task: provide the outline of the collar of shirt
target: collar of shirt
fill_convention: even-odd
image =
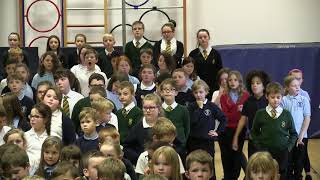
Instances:
[[[206,104],[208,101],[208,99],[206,98],[203,103],[204,104]]]
[[[146,118],[144,116],[142,120],[143,128],[151,128],[151,126],[146,122]]]
[[[30,131],[30,136],[36,136],[40,138],[43,138],[48,136],[47,131],[46,133],[46,129],[42,134],[39,135],[35,132],[33,128],[32,128],[28,131]]]
[[[88,136],[84,134],[83,137],[85,140],[96,140],[98,137],[98,133],[95,131],[93,134],[89,135]]]
[[[52,113],[52,117],[56,117],[60,115],[59,114],[62,112],[58,109],[53,112]]]
[[[171,45],[171,55],[174,55],[176,53],[177,47],[177,40],[174,38],[173,38],[169,41],[171,42],[170,47]],[[162,39],[160,47],[161,51],[162,52],[166,50],[167,45],[167,41],[163,39]]]
[[[125,112],[129,112],[131,109],[135,107],[135,103],[133,102],[130,103],[130,104],[123,108],[127,111]]]
[[[139,41],[139,48],[143,46],[147,41],[143,38],[142,37]],[[139,40],[133,39],[133,42],[134,46],[137,44],[135,43]]]
[[[204,49],[205,50],[207,51],[207,55],[209,55],[212,49],[212,47],[210,45],[205,49],[200,46],[199,45],[199,50],[202,54]]]
[[[110,53],[106,48],[105,51],[106,55],[109,55],[109,53],[111,54],[114,50],[113,48],[111,52]]]
[[[175,109],[176,108],[178,104],[175,102],[174,102],[170,105],[172,109]],[[164,109],[168,109],[167,108],[169,105],[164,102],[163,102],[162,106]]]
[[[298,94],[294,96],[288,94],[289,99],[298,99],[301,95]]]
[[[18,96],[19,101],[20,101],[24,98],[25,94],[22,90],[22,88]]]
[[[145,86],[142,81],[140,85],[141,90],[151,90],[155,87],[155,83],[153,82],[151,86]]]
[[[282,112],[283,110],[284,109],[280,106],[279,105],[276,109],[275,107],[276,113],[276,117],[278,118]],[[273,108],[269,105],[266,107],[266,110],[271,117],[271,112]]]

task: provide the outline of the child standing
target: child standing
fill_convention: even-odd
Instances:
[[[55,35],[52,35],[48,37],[46,51],[52,51],[57,55],[57,59],[58,59],[62,67],[67,68],[72,68],[70,67],[69,67],[69,63],[67,58],[61,50],[60,47],[60,41],[59,37]]]
[[[237,71],[230,71],[228,77],[228,81],[227,92],[221,96],[220,101],[222,110],[225,114],[228,120],[226,125],[226,129],[224,133],[220,136],[219,143],[221,151],[221,157],[223,166],[224,174],[224,178],[229,179],[236,179],[239,177],[241,168],[240,159],[242,155],[242,148],[244,143],[245,133],[243,130],[239,137],[239,148],[236,152],[232,148],[232,143],[233,137],[236,131],[243,107],[244,102],[248,99],[249,93],[245,91],[241,74]]]
[[[98,116],[95,109],[87,107],[85,107],[81,112],[79,116],[81,129],[83,132],[84,133],[82,137],[78,138],[75,143],[80,149],[82,153],[85,153],[91,150],[97,150],[98,148],[99,141],[98,140],[98,134],[96,130],[96,122],[98,118]]]
[[[63,96],[62,99],[61,108],[64,114],[70,118],[72,117],[72,114],[74,106],[80,99],[85,98],[81,94],[77,92],[72,90],[71,87],[72,77],[74,77],[71,71],[67,69],[59,69],[55,72],[54,77],[54,79],[59,89]]]
[[[140,121],[143,115],[143,113],[141,109],[135,105],[134,100],[134,89],[133,85],[129,82],[128,81],[124,81],[120,83],[119,88],[119,98],[123,106],[123,108],[118,110],[116,114],[118,118],[119,131],[120,135],[120,140],[122,144],[124,140],[127,137],[128,133],[131,129],[133,127]]]
[[[281,180],[287,179],[286,177],[288,161],[288,151],[291,151],[294,146],[295,146],[297,138],[297,131],[296,133],[294,122],[290,113],[290,112],[282,108],[280,104],[282,97],[282,88],[280,84],[271,82],[267,85],[266,90],[266,94],[268,102],[268,105],[265,109],[261,109],[257,111],[254,119],[252,128],[251,133],[252,140],[256,149],[259,151],[263,150],[267,151],[271,153],[274,159],[276,159],[279,165]]]
[[[153,48],[153,46],[143,38],[145,28],[143,22],[141,21],[134,21],[132,25],[132,31],[134,38],[134,39],[126,44],[125,49],[125,55],[131,60],[132,64],[132,74],[137,77],[138,77],[139,70],[140,66],[140,60],[139,58],[140,52],[142,49]]]
[[[57,138],[59,137],[52,136],[50,136],[46,138],[42,145],[41,152],[41,157],[39,167],[35,174],[45,178],[46,179],[50,179],[52,178],[52,174],[55,168],[59,161],[60,157],[61,150],[63,145],[62,144],[61,139]]]
[[[207,99],[206,97],[209,92],[209,88],[207,84],[202,80],[196,80],[192,87],[192,91],[196,101],[188,105],[188,109],[190,113],[190,135],[187,142],[187,149],[188,153],[198,149],[202,149],[206,151],[214,158],[214,141],[215,137],[220,136],[223,132],[225,128],[226,121],[227,121],[225,116],[219,108],[219,107]],[[215,125],[217,119],[220,122],[217,130],[215,129],[216,125]],[[213,169],[213,176],[215,179],[215,172]]]
[[[232,146],[235,151],[239,150],[238,149],[238,140],[241,133],[244,133],[241,131],[246,131],[246,125],[248,125],[248,129],[251,130],[253,122],[254,117],[257,110],[264,108],[268,105],[268,102],[265,95],[265,88],[270,81],[268,74],[263,71],[258,70],[254,70],[249,72],[246,78],[246,86],[248,90],[251,95],[245,102],[241,113],[241,117],[238,124],[236,131],[233,138]],[[251,136],[249,136],[248,145],[248,157],[249,157],[255,152],[253,144],[251,138]]]
[[[135,97],[137,102],[137,106],[141,108],[142,106],[142,100],[145,95],[150,93],[154,93],[156,90],[156,86],[154,82],[155,81],[156,71],[155,67],[151,64],[145,64],[147,65],[143,65],[140,70],[141,83],[136,86],[136,88]]]
[[[213,158],[210,154],[203,150],[199,149],[199,150],[192,151],[187,157],[186,162],[186,177],[191,180],[199,180],[197,179],[205,180],[209,180],[214,174],[214,162],[213,164],[214,159]]]
[[[189,113],[188,109],[184,106],[177,103],[175,100],[176,95],[178,94],[175,80],[171,78],[170,78],[163,81],[160,86],[161,93],[161,97],[162,97],[164,101],[162,105],[163,110],[164,108],[165,115],[167,118],[171,120],[177,129],[177,136],[178,140],[182,143],[182,147],[184,148],[186,147],[186,143],[189,136],[190,130],[190,120]]]
[[[56,54],[52,51],[47,51],[42,55],[39,70],[39,72],[33,77],[31,85],[33,88],[37,88],[38,84],[43,81],[49,81],[53,84],[54,84],[54,80],[53,75],[58,68],[60,67],[60,63]]]
[[[178,104],[185,105],[187,106],[188,104],[193,102],[195,101],[195,97],[192,94],[192,90],[187,87],[187,80],[188,76],[185,71],[181,68],[177,68],[179,69],[174,70],[172,74],[172,78],[175,79],[178,93],[176,97],[176,101]]]
[[[76,65],[79,64],[80,64],[80,58],[79,60],[80,54],[80,50],[83,45],[86,44],[86,39],[87,39],[85,35],[83,34],[76,34],[75,37],[74,44],[75,42],[76,50],[74,51],[68,56],[69,68],[71,68]]]
[[[219,89],[213,92],[212,96],[212,100],[211,101],[215,103],[215,104],[221,108],[220,99],[222,94],[226,93],[227,89],[228,77],[228,75],[231,70],[228,68],[223,68],[221,69],[220,69],[217,75],[217,80],[219,85]]]
[[[103,35],[103,44],[105,48],[104,51],[100,52],[98,58],[99,59],[97,64],[101,69],[101,71],[105,73],[108,78],[110,78],[112,75],[114,71],[114,70],[112,67],[111,60],[112,58],[120,56],[120,53],[114,49],[115,41],[113,34],[107,33]]]
[[[307,137],[307,132],[310,122],[311,111],[310,104],[309,100],[305,97],[299,94],[300,88],[300,83],[298,79],[294,76],[287,76],[284,80],[285,87],[286,89],[287,95],[283,97],[281,104],[282,107],[290,112],[293,118],[295,129],[298,134],[298,139],[296,143],[291,152],[289,153],[288,176],[289,179],[293,178],[302,179],[302,171],[304,166],[305,158],[305,144]]]

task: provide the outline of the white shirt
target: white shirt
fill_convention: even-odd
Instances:
[[[147,86],[142,83],[144,82],[141,82],[140,85],[141,90],[151,90],[155,87],[155,83],[154,82],[150,85],[152,86]]]
[[[113,113],[111,113],[111,118],[109,122],[111,124],[115,126],[118,131],[118,120],[117,116]]]
[[[3,90],[7,85],[7,78],[3,79],[2,79],[0,83],[0,92],[1,94]]]
[[[70,70],[75,76],[80,73],[84,73],[82,72],[87,69],[87,67],[81,64],[76,64],[78,65],[74,65]],[[101,71],[100,67],[97,65],[95,65],[95,69],[96,69]]]
[[[0,131],[0,145],[3,145],[5,143],[3,139],[4,135],[12,128],[8,126],[3,126],[1,130]]]
[[[50,134],[52,136],[56,136],[60,138],[62,141],[62,112],[60,110],[56,110],[56,111],[52,113],[51,125],[51,129]]]
[[[276,111],[276,117],[274,118],[278,118],[281,114],[283,110],[283,108],[279,106],[275,109]],[[270,117],[272,117],[272,113],[271,112],[273,108],[269,105],[266,107],[266,110]]]
[[[130,110],[136,106],[134,102],[131,102],[130,104],[123,108],[127,111],[125,112],[130,112]]]
[[[144,170],[148,167],[148,151],[144,151],[144,152],[140,154],[138,159],[137,162],[135,170],[135,172],[143,175],[144,174]],[[180,157],[178,153],[180,168],[180,174],[186,173],[185,172],[185,170]]]
[[[206,50],[207,52],[208,57],[210,53],[212,49],[212,48],[213,47],[209,46],[205,49],[200,46],[199,45],[199,50],[203,56],[203,51]]]
[[[178,104],[175,102],[174,102],[170,105],[172,109],[175,109],[176,108]],[[162,106],[164,110],[165,109],[166,110],[167,109],[169,105],[164,102],[163,102]]]
[[[139,41],[139,44],[138,48],[142,47],[147,41],[143,38],[142,37]],[[134,39],[133,38],[133,42],[134,46],[136,46],[136,42],[139,40]]]
[[[176,53],[177,49],[177,40],[174,38],[173,37],[170,41],[171,43],[170,48],[171,46],[171,55],[174,55]],[[165,52],[166,50],[167,45],[167,41],[163,39],[162,39],[160,47],[161,51],[161,52]]]
[[[66,95],[63,94],[62,102],[61,104],[61,108],[63,108],[63,100],[65,96],[69,97],[67,98],[69,105],[69,117],[70,119],[73,111],[73,109],[75,105],[80,99],[84,98],[85,97],[81,94],[77,92],[70,90],[68,94]]]
[[[40,135],[39,135],[35,132],[33,128],[32,128],[24,134],[27,144],[26,152],[27,152],[29,158],[30,166],[30,175],[33,175],[34,173],[37,169],[38,168],[41,156],[41,151],[42,145],[45,140],[48,136],[47,132],[45,131]]]

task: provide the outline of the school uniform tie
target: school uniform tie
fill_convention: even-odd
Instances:
[[[271,112],[271,117],[274,119],[276,119],[277,111],[274,109],[272,109]]]
[[[205,60],[208,58],[208,54],[207,50],[203,50],[203,56]]]
[[[65,114],[65,115],[69,116],[70,114],[69,104],[68,100],[68,96],[64,96],[63,101],[63,111]]]
[[[140,42],[138,41],[136,41],[135,46],[137,48],[139,48],[140,44]]]
[[[122,110],[122,114],[125,118],[127,116],[128,112],[124,107]]]
[[[167,113],[168,112],[171,112],[173,109],[170,105],[166,108]]]
[[[167,41],[165,52],[169,54],[171,54],[171,41]]]

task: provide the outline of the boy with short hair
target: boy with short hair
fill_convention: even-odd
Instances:
[[[96,123],[99,117],[98,116],[95,109],[89,107],[85,107],[81,112],[79,116],[81,129],[83,132],[83,136],[77,139],[75,143],[80,149],[82,153],[85,153],[91,150],[97,150],[98,148],[99,141],[98,140],[98,134],[96,130]]]
[[[96,180],[98,177],[97,166],[103,162],[106,158],[102,152],[95,150],[96,151],[91,151],[84,155],[82,159],[82,163],[83,169],[82,171],[84,175],[84,176],[80,178],[83,180]]]
[[[137,122],[141,121],[142,117],[143,117],[143,113],[141,109],[135,105],[134,100],[134,88],[132,84],[128,81],[124,81],[120,83],[119,88],[119,99],[121,102],[123,106],[123,108],[118,110],[116,113],[117,116],[119,121],[118,121],[120,137],[120,141],[122,144],[125,138],[126,138],[129,131],[133,126],[137,124]]]
[[[70,145],[63,147],[61,151],[60,157],[60,161],[67,161],[71,163],[77,168],[79,168],[80,164],[81,156],[81,152],[80,148],[74,145]]]
[[[192,151],[187,157],[186,162],[186,172],[185,174],[188,179],[193,180],[201,179],[204,180],[209,180],[213,175],[214,166],[213,163],[214,159],[213,158],[210,154],[203,150],[199,149],[199,150]]]
[[[124,180],[126,169],[126,168],[124,164],[120,159],[114,158],[108,157],[110,158],[106,158],[102,163],[97,166],[98,178],[100,180]]]
[[[72,164],[71,162],[67,161],[62,161],[61,163],[60,161],[54,169],[52,175],[52,180],[70,179],[77,179],[79,176],[79,169]]]
[[[101,69],[101,71],[105,73],[108,78],[110,78],[112,75],[114,71],[114,70],[111,63],[112,58],[118,57],[122,54],[114,49],[115,41],[114,37],[111,33],[107,33],[103,35],[103,44],[105,48],[103,52],[102,50],[99,54],[98,59],[99,59],[97,64]]]
[[[184,106],[179,104],[175,101],[175,97],[176,97],[178,93],[177,90],[176,82],[174,79],[170,78],[163,81],[160,86],[161,93],[161,97],[162,97],[164,101],[162,105],[162,109],[163,108],[165,112],[165,116],[172,121],[175,126],[177,130],[177,137],[182,144],[185,149],[186,142],[189,136],[190,130],[190,118],[188,109]]]
[[[152,49],[153,47],[152,45],[143,38],[144,32],[144,25],[142,21],[134,21],[132,25],[132,31],[134,38],[134,39],[126,44],[125,49],[125,55],[131,60],[132,64],[132,74],[137,77],[138,77],[139,70],[141,62],[139,58],[141,49],[145,49],[148,48]]]
[[[187,82],[188,76],[186,72],[181,68],[177,68],[179,69],[175,69],[172,74],[172,78],[175,79],[178,93],[175,99],[176,99],[176,102],[182,105],[183,105],[187,106],[190,102],[191,103],[195,101],[194,95],[193,97],[192,92],[187,86]]]
[[[141,66],[148,64],[152,64],[153,54],[153,50],[149,48],[145,48],[147,49],[141,49],[140,52],[140,58]]]
[[[14,74],[9,75],[7,79],[8,86],[10,90],[10,91],[16,94],[20,102],[22,108],[22,112],[23,112],[25,117],[28,117],[34,104],[35,104],[33,100],[25,95],[22,89],[24,85],[25,84],[24,79],[21,75],[17,73],[12,73]]]
[[[72,73],[70,70],[66,69],[59,69],[55,72],[54,77],[54,79],[56,84],[59,88],[63,96],[62,99],[61,108],[63,113],[70,118],[72,117],[72,113],[74,106],[80,99],[84,98],[84,96],[77,92],[72,90],[70,84]]]
[[[291,151],[294,146],[295,146],[297,138],[297,131],[296,133],[294,122],[291,115],[289,111],[282,108],[280,104],[282,98],[283,90],[281,84],[274,82],[272,82],[267,85],[266,90],[266,94],[268,101],[268,106],[264,108],[257,111],[254,119],[252,128],[251,132],[252,140],[255,146],[258,151],[269,151],[279,164],[281,179],[282,180],[286,179],[287,168],[288,162],[288,151]]]
[[[96,130],[98,132],[102,129],[109,126],[113,126],[117,128],[118,128],[118,120],[116,115],[112,113],[112,111],[114,108],[114,106],[112,102],[104,98],[100,98],[97,100],[95,100],[91,102],[91,107],[95,109],[100,117],[97,122]]]

